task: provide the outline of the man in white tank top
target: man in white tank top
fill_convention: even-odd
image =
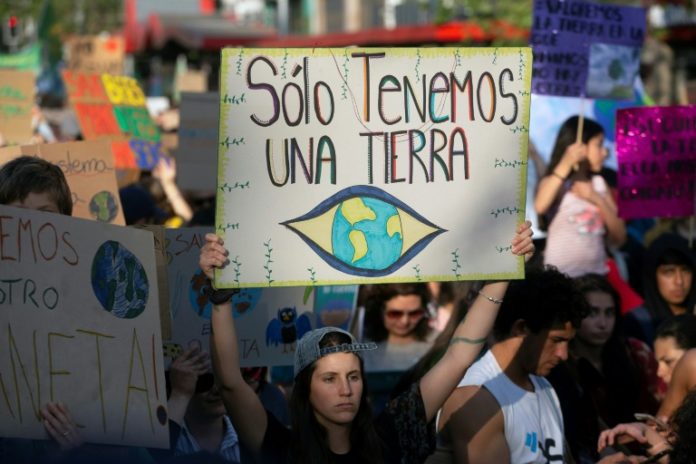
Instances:
[[[438,423],[440,446],[452,446],[455,463],[482,464],[514,464],[567,462],[564,456],[564,435],[562,415],[558,399],[551,385],[544,377],[554,367],[568,358],[568,342],[575,336],[575,330],[586,311],[584,299],[567,276],[553,269],[529,271],[525,280],[512,282],[506,294],[493,330],[496,341],[484,356],[471,366],[457,388],[444,405]]]

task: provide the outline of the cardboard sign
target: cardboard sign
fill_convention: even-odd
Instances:
[[[216,188],[217,174],[216,168],[217,164],[219,112],[219,93],[190,93],[186,92],[181,95],[180,120],[178,146],[175,155],[177,162],[177,183],[181,189],[213,192]]]
[[[165,387],[163,372],[153,240],[149,232],[25,209],[0,206],[0,373],[2,396],[0,402],[0,437],[48,438],[38,411],[48,401],[60,401],[66,404],[84,439],[89,442],[165,448],[169,446]]]
[[[123,37],[115,36],[104,37],[100,36],[82,36],[69,38],[66,45],[67,56],[66,68],[71,70],[92,73],[97,73],[122,74],[124,70],[125,44]]]
[[[0,149],[0,164],[4,164],[11,159],[21,155],[37,156],[61,167],[65,175],[73,197],[73,216],[103,222],[121,225],[125,223],[119,196],[113,157],[108,140],[97,140],[93,141],[32,145],[19,147],[15,150]]]
[[[63,75],[69,97],[85,139],[108,137],[114,142],[115,165],[116,169],[152,169],[162,157],[169,156],[161,146],[159,130],[147,111],[145,96],[135,79],[126,76],[102,75],[78,72],[64,71]]]
[[[577,0],[535,0],[533,24],[529,43],[534,49],[532,92],[538,94],[564,96],[586,96],[594,98],[632,98],[632,86],[638,70],[638,48],[642,45],[645,34],[645,9]]]
[[[35,86],[35,78],[33,73],[28,71],[4,70],[0,69],[0,131],[7,144],[20,144],[29,143],[32,136],[32,108],[34,104]]]
[[[524,219],[531,61],[529,48],[499,48],[347,49],[225,49],[222,55],[216,229],[229,248],[231,264],[216,275],[217,287],[254,287],[501,278],[522,278],[524,261],[510,252],[510,242],[518,223]]]
[[[184,92],[207,92],[208,88],[208,75],[205,71],[187,70],[182,73],[177,75],[175,79],[175,93],[179,95]]]
[[[624,218],[681,217],[694,216],[696,212],[694,203],[696,175],[696,106],[650,107],[626,109],[617,111],[618,198],[619,215]]]
[[[133,227],[140,228],[149,231],[153,234],[155,254],[159,301],[160,308],[161,335],[163,340],[171,339],[171,322],[168,279],[166,249],[165,251],[166,242],[165,227],[157,225],[134,225]]]
[[[296,340],[309,330],[317,327],[312,308],[312,300],[304,301],[305,288],[293,288],[255,289],[248,288],[233,296],[232,305],[239,342],[240,362],[242,367],[282,365],[292,365]],[[172,318],[172,339],[165,346],[165,356],[172,359],[191,346],[197,346],[205,351],[209,351],[212,306],[204,294],[207,280],[198,265],[201,247],[205,244],[204,236],[213,228],[182,228],[178,229],[166,229],[166,252],[168,263],[169,284]]]

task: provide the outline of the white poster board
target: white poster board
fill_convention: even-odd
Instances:
[[[218,147],[219,93],[196,93],[186,92],[181,95],[180,120],[178,135],[178,146],[174,153],[177,163],[177,184],[181,189],[214,193],[216,186],[216,172]]]
[[[516,225],[524,219],[531,64],[529,48],[235,49],[222,51],[216,229],[229,248],[231,264],[216,275],[217,287],[255,287],[415,281],[522,278],[524,261],[509,252]]]
[[[83,439],[89,442],[167,448],[169,440],[163,367],[153,238],[150,232],[31,210],[0,206],[0,407],[0,436],[42,439],[48,436],[37,413],[47,401],[60,401],[67,405]]]
[[[317,326],[313,310],[314,297],[305,299],[305,287],[289,288],[245,288],[232,298],[232,306],[239,342],[240,363],[242,367],[285,365],[293,365],[295,343],[303,334]],[[210,322],[212,307],[204,293],[206,280],[199,268],[200,249],[205,243],[204,236],[213,228],[192,228],[166,229],[166,246],[172,319],[172,339],[165,346],[165,355],[168,362],[190,346],[197,346],[209,353]]]

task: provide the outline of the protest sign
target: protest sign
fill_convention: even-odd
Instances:
[[[642,45],[645,34],[645,9],[577,0],[534,0],[534,15],[529,44],[534,48],[532,92],[536,94],[600,98],[631,98],[633,81],[638,71],[638,48]]]
[[[169,439],[159,319],[153,238],[149,232],[26,209],[0,206],[0,353],[0,437],[48,438],[38,410],[48,401],[59,401],[67,405],[84,441],[163,448],[169,446]]]
[[[347,49],[225,49],[222,54],[216,228],[229,248],[231,264],[216,274],[217,287],[255,287],[523,277],[523,260],[510,254],[510,240],[524,216],[531,62],[529,48],[501,48]]]
[[[349,330],[357,301],[359,286],[355,285],[342,285],[340,286],[320,286],[314,288],[314,311],[317,316],[317,323],[319,327],[326,326],[330,326],[339,327],[345,330]]]
[[[66,68],[71,70],[92,73],[97,73],[122,74],[124,70],[125,44],[123,37],[117,36],[79,36],[68,39],[65,45],[67,58],[66,61]]]
[[[650,107],[624,109],[617,111],[617,128],[616,143],[618,162],[618,201],[619,215],[626,219],[661,217],[687,217],[696,214],[694,201],[696,176],[696,106]]]
[[[105,139],[92,141],[48,144],[21,146],[14,150],[0,150],[0,164],[4,164],[11,159],[21,155],[37,156],[59,166],[63,171],[71,191],[73,200],[73,216],[86,219],[90,219],[114,224],[125,225],[124,218],[119,197],[113,158],[110,145]]]
[[[100,75],[66,70],[63,74],[63,78],[70,101],[80,126],[83,138],[87,140],[105,136],[121,136],[121,132],[112,107],[102,83]]]
[[[34,104],[35,86],[35,80],[33,72],[4,69],[0,69],[0,133],[8,144],[18,144],[29,143],[32,136],[32,108]]]
[[[175,88],[174,93],[180,97],[182,92],[192,92],[194,93],[207,92],[208,88],[208,75],[206,71],[192,70],[188,70],[176,75],[174,84]]]
[[[293,365],[294,343],[305,333],[317,326],[312,309],[312,300],[304,301],[305,288],[292,288],[254,289],[248,287],[232,297],[232,306],[239,342],[240,363],[242,367],[281,365]],[[189,347],[197,346],[205,351],[209,351],[210,322],[212,306],[205,294],[207,279],[198,266],[201,247],[205,244],[204,235],[214,229],[199,227],[195,228],[166,229],[166,253],[168,264],[169,283],[172,319],[172,339],[165,346],[165,356],[171,359]]]
[[[37,74],[41,69],[41,46],[38,42],[26,47],[16,53],[0,54],[0,69],[11,69],[27,71],[31,71]]]
[[[116,169],[152,169],[161,157],[168,156],[161,143],[159,130],[149,115],[144,94],[135,79],[125,76],[64,71],[63,76],[67,91],[85,139],[90,139],[108,136],[113,140]]]
[[[219,93],[192,93],[186,92],[181,94],[180,120],[178,146],[175,155],[177,162],[177,183],[181,189],[213,192],[216,187],[216,174],[218,139],[219,109]]]
[[[171,339],[171,323],[168,276],[167,267],[165,227],[157,225],[134,225],[133,227],[139,228],[150,231],[153,235],[154,243],[156,271],[157,277],[158,297],[160,308],[161,336],[163,340]]]

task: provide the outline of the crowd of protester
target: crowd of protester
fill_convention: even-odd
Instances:
[[[170,451],[84,443],[66,405],[49,401],[41,410],[47,441],[0,438],[0,462],[194,462],[393,463],[442,462],[484,463],[561,462],[592,463],[641,462],[696,463],[696,393],[696,304],[694,239],[696,232],[679,219],[634,223],[620,219],[613,193],[615,177],[606,175],[603,127],[586,117],[580,139],[576,139],[580,118],[572,117],[561,126],[548,166],[538,185],[534,205],[547,237],[533,240],[529,222],[510,232],[512,252],[527,259],[526,279],[515,281],[363,285],[355,311],[361,324],[350,331],[333,328],[314,329],[297,342],[290,389],[278,383],[268,368],[240,369],[235,326],[229,306],[232,292],[215,291],[211,347],[187,350],[174,360],[167,374]],[[189,199],[176,187],[176,163],[164,158],[152,171],[119,192],[127,224],[213,225],[214,197]],[[70,192],[61,169],[35,157],[19,157],[0,168],[0,204],[71,215]],[[207,277],[228,261],[222,239],[210,233],[199,259]],[[381,398],[368,390],[367,379],[388,373],[395,379]]]

